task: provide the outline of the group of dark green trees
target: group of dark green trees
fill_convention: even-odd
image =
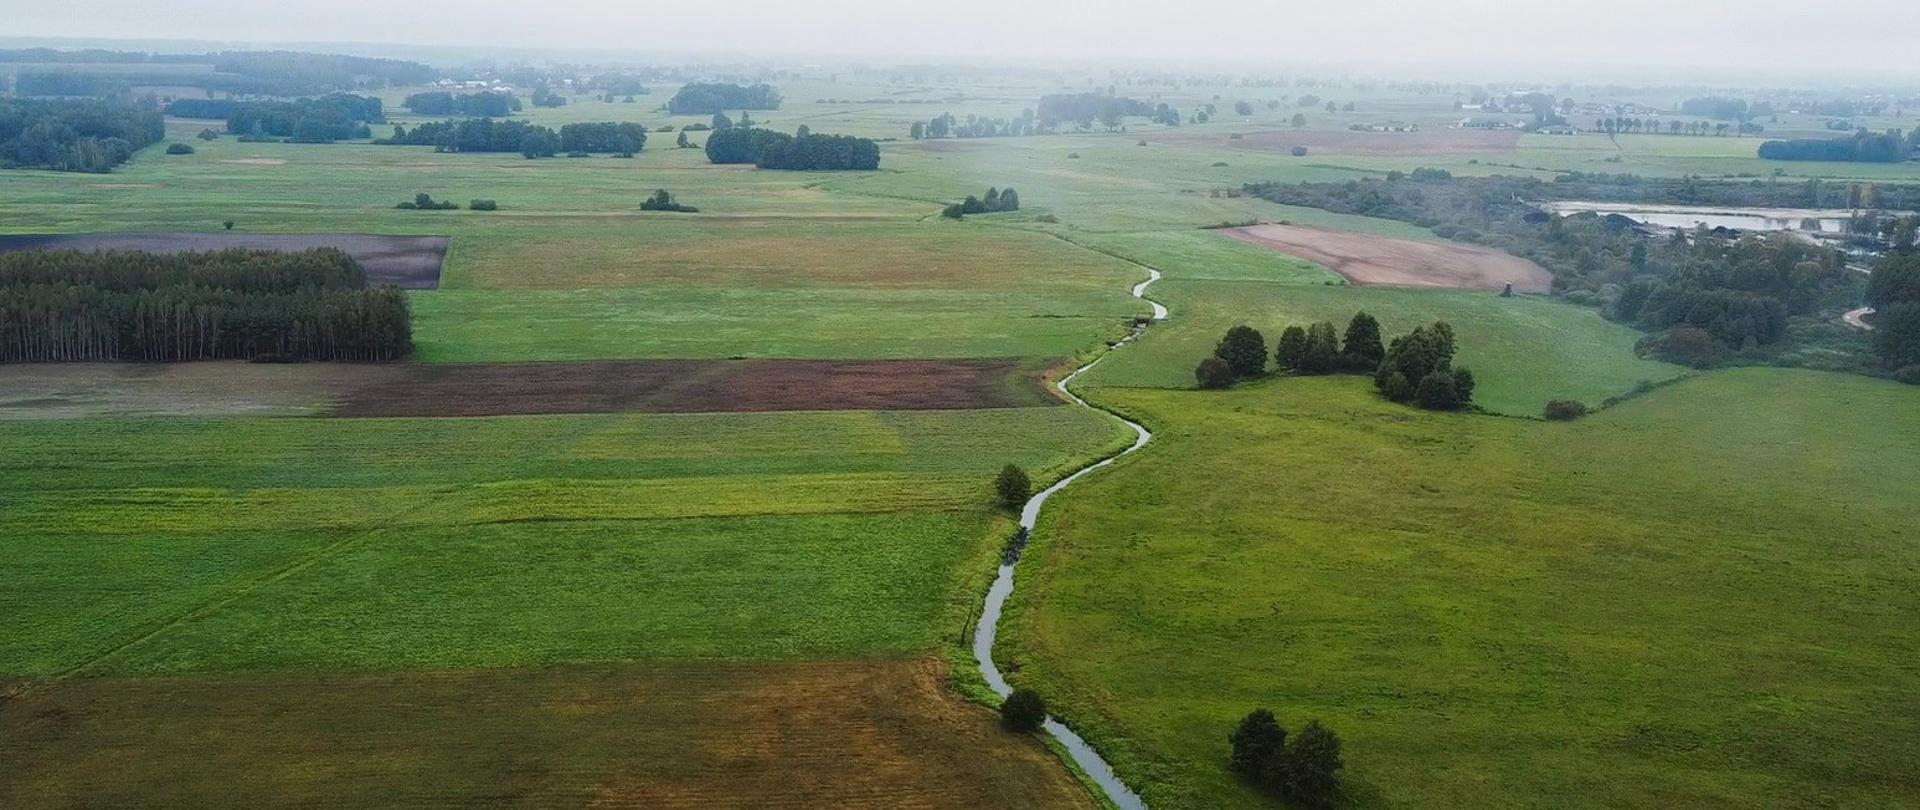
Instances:
[[[751,110],[775,110],[779,108],[782,98],[778,91],[764,83],[747,86],[722,82],[697,82],[684,85],[669,99],[668,111],[677,115],[708,115],[721,113],[728,109]]]
[[[227,131],[248,138],[286,139],[298,143],[329,143],[339,140],[372,137],[368,124],[385,122],[383,103],[379,97],[336,93],[291,101],[241,101],[230,99],[176,99],[168,105],[166,113],[175,117],[225,119]]]
[[[1010,187],[1003,190],[990,186],[984,198],[968,195],[962,202],[948,205],[942,211],[943,216],[954,219],[962,219],[965,215],[1015,211],[1019,210],[1020,203],[1017,191]]]
[[[1053,130],[1065,123],[1087,130],[1097,123],[1109,131],[1119,128],[1124,118],[1130,116],[1155,117],[1156,107],[1144,101],[1102,93],[1076,93],[1072,94],[1053,94],[1042,96],[1037,105],[1036,114],[1040,129]]]
[[[1868,303],[1877,309],[1873,318],[1875,350],[1882,365],[1903,382],[1920,385],[1920,253],[1914,249],[1912,227],[1908,226],[1900,238],[1900,245],[1881,260],[1871,275],[1867,296]]]
[[[391,137],[375,140],[378,144],[432,146],[439,152],[517,152],[530,159],[552,157],[558,154],[582,155],[604,153],[630,157],[644,148],[648,132],[643,125],[627,122],[581,123],[563,125],[558,131],[523,121],[472,118],[419,124],[409,131],[396,123]]]
[[[870,139],[847,136],[814,134],[790,135],[769,130],[735,126],[714,130],[705,143],[706,156],[714,164],[752,164],[764,169],[801,170],[870,170],[878,168],[880,155],[877,143]]]
[[[1291,737],[1270,710],[1262,708],[1248,713],[1228,737],[1230,746],[1229,769],[1241,777],[1297,806],[1313,808],[1331,808],[1340,793],[1339,773],[1343,766],[1339,737],[1317,721],[1310,721]]]
[[[1849,137],[1835,138],[1814,138],[1766,141],[1758,147],[1758,157],[1765,159],[1810,161],[1901,162],[1911,159],[1920,147],[1920,128],[1908,135],[1896,128],[1882,133],[1874,133],[1861,128]]]
[[[0,255],[0,362],[139,361],[182,361],[211,359],[385,361],[403,358],[413,351],[407,296],[393,287],[367,288],[365,272],[349,255],[330,248],[287,253],[236,249],[215,252],[168,254],[126,251],[22,251]]]
[[[914,140],[954,138],[1008,137],[1031,135],[1041,131],[1035,113],[1031,108],[1012,118],[997,118],[968,114],[964,121],[958,119],[951,113],[944,113],[926,121],[915,121],[910,125],[909,135]]]
[[[699,209],[693,206],[680,204],[667,189],[658,189],[653,195],[641,202],[641,210],[692,213],[696,213]]]
[[[1272,355],[1278,371],[1301,375],[1352,373],[1373,375],[1376,387],[1387,399],[1435,410],[1454,410],[1470,406],[1475,382],[1469,369],[1453,366],[1454,340],[1452,327],[1443,321],[1420,327],[1384,346],[1378,320],[1361,311],[1351,319],[1342,338],[1332,321],[1323,321],[1306,326],[1293,325],[1284,329]],[[1267,375],[1268,352],[1263,334],[1242,324],[1229,329],[1212,356],[1202,360],[1194,373],[1201,388],[1224,389],[1237,381]]]
[[[522,110],[523,106],[518,97],[509,92],[480,91],[475,93],[457,94],[446,91],[433,91],[411,94],[405,98],[403,105],[414,114],[440,116],[503,117]]]
[[[0,168],[31,168],[81,172],[103,173],[128,160],[135,151],[164,139],[164,118],[149,101],[132,102],[77,99],[48,100],[0,98]]]

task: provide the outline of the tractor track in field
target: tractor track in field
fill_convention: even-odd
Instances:
[[[1163,277],[1159,270],[1105,251],[1096,251],[1128,262],[1146,270],[1150,277],[1131,288],[1132,295],[1153,306],[1152,318],[1136,325],[1124,338],[1110,345],[1108,351],[1079,367],[1055,383],[1056,390],[1074,405],[1100,411],[1118,420],[1136,432],[1136,440],[1126,448],[1079,468],[1027,500],[1020,513],[1019,524],[1023,532],[1031,532],[1046,501],[1076,480],[1146,446],[1154,436],[1147,428],[1113,411],[1090,403],[1076,394],[1069,387],[1074,379],[1095,367],[1111,353],[1133,342],[1153,323],[1169,317],[1167,307],[1145,296],[1146,288]],[[1012,689],[992,658],[999,618],[1013,591],[1015,570],[1021,556],[1016,548],[1004,558],[983,605],[971,645],[981,673],[991,691],[1004,699]],[[1145,802],[1127,786],[1085,739],[1051,716],[1042,727],[1062,745],[1077,766],[1102,790],[1108,800],[1122,810],[1146,810]],[[1055,234],[1056,238],[1079,246],[1073,240]]]

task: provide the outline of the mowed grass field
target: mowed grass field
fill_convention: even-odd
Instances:
[[[1896,383],[1811,372],[1756,369],[1719,372],[1680,383],[1576,423],[1544,423],[1417,411],[1381,401],[1360,378],[1287,378],[1215,393],[1096,388],[1097,399],[1136,415],[1157,432],[1155,444],[1077,487],[1041,520],[1000,654],[1094,742],[1154,808],[1270,807],[1226,771],[1226,734],[1248,709],[1268,706],[1292,728],[1317,717],[1344,737],[1349,806],[1753,807],[1911,806],[1920,795],[1912,751],[1920,733],[1914,660],[1920,655],[1920,560],[1912,472],[1920,458],[1920,400]]]

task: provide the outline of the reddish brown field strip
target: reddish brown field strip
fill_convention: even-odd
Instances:
[[[791,360],[649,360],[486,364],[432,364],[401,367],[401,373],[349,390],[331,415],[346,417],[435,417],[628,412],[748,412],[752,411],[972,409],[1054,404],[1037,375],[1013,360],[891,360],[867,361]]]
[[[293,251],[327,247],[343,250],[363,266],[372,285],[390,284],[407,289],[437,289],[449,238],[434,236],[394,236],[351,234],[318,234],[280,235],[222,232],[165,232],[147,233],[123,232],[117,233],[51,234],[0,236],[0,252],[37,249],[108,250],[131,250],[165,253],[243,248],[256,250]]]
[[[1547,293],[1551,290],[1552,275],[1532,262],[1501,251],[1457,243],[1407,240],[1368,234],[1289,225],[1261,225],[1221,230],[1227,236],[1325,266],[1357,284],[1487,290],[1500,290],[1510,282],[1517,293]]]
[[[81,678],[43,686],[0,702],[0,807],[16,810],[68,807],[150,807],[871,808],[1092,807],[1089,795],[1035,737],[1002,732],[992,711],[962,701],[945,688],[943,666],[930,660],[876,662],[688,664],[406,673],[262,673],[140,678]]]

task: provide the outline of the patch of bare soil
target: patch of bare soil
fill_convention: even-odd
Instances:
[[[1317,152],[1355,155],[1407,156],[1513,152],[1518,145],[1520,133],[1514,130],[1470,130],[1441,128],[1409,132],[1302,131],[1275,130],[1244,133],[1240,139],[1231,139],[1225,134],[1203,133],[1175,133],[1162,135],[1152,139],[1175,144],[1285,152],[1297,146],[1307,147],[1310,155]]]
[[[134,250],[164,253],[242,248],[258,250],[293,251],[327,247],[343,250],[362,265],[371,284],[391,284],[408,289],[436,289],[448,246],[448,237],[350,234],[314,234],[280,235],[221,232],[121,232],[0,236],[0,252],[40,249],[109,250]]]
[[[1357,284],[1499,290],[1510,282],[1517,293],[1548,293],[1551,287],[1552,274],[1529,261],[1494,249],[1455,243],[1406,240],[1375,235],[1292,225],[1262,225],[1221,230],[1229,237],[1325,266]]]
[[[646,360],[619,361],[404,365],[402,375],[350,390],[332,414],[344,417],[436,417],[629,412],[750,412],[755,411],[975,409],[1058,403],[1044,391],[1040,378],[1012,360],[886,360],[864,361],[806,360]]]
[[[15,810],[66,807],[293,807],[736,808],[1092,808],[1091,796],[1034,736],[1004,733],[993,713],[950,694],[938,661],[709,663],[420,672],[307,673],[285,672],[68,679],[0,703],[0,805]]]

